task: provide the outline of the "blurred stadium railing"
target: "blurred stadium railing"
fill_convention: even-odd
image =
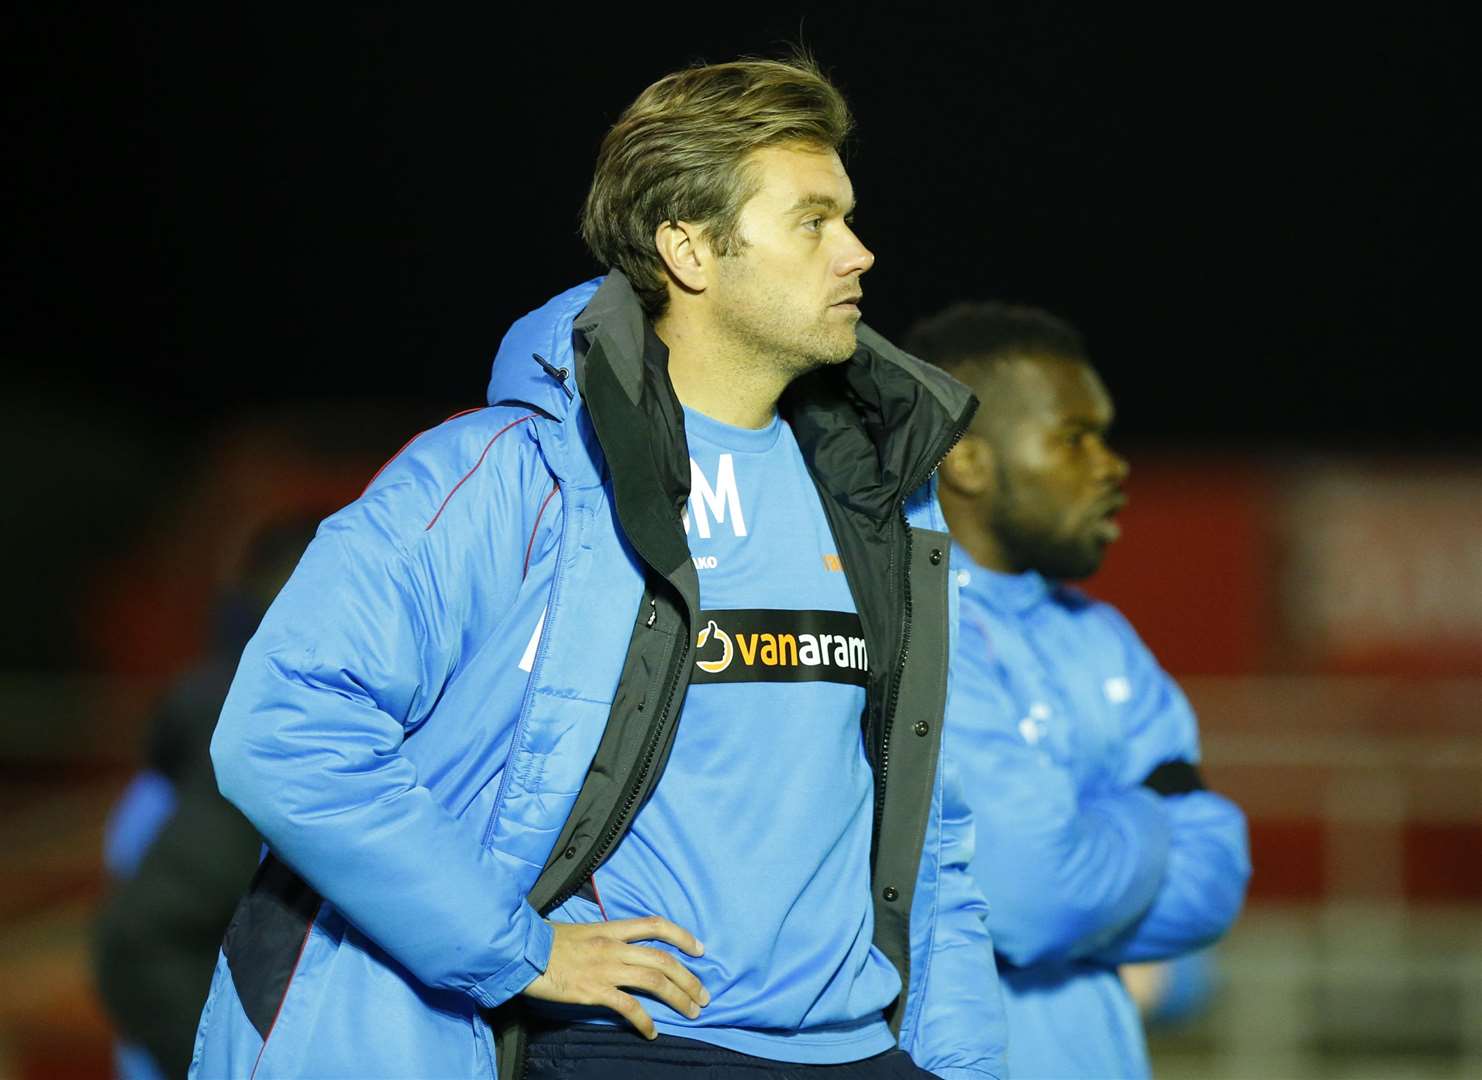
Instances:
[[[1135,462],[1124,541],[1112,554],[1093,591],[1121,605],[1169,669],[1179,676],[1200,715],[1208,778],[1243,804],[1251,821],[1254,870],[1246,913],[1217,953],[1222,986],[1205,1015],[1151,1040],[1161,1078],[1482,1077],[1482,466],[1466,462],[1329,459],[1256,466],[1227,460]]]

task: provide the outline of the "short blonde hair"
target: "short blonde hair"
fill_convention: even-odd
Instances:
[[[667,307],[666,270],[655,246],[654,233],[662,222],[685,220],[701,226],[712,250],[724,256],[745,246],[737,231],[740,212],[760,183],[744,165],[748,155],[761,148],[792,143],[838,151],[854,124],[846,102],[809,56],[801,54],[790,60],[747,60],[689,68],[664,77],[644,90],[604,136],[582,216],[581,233],[599,263],[620,269],[628,278],[650,318],[661,316]]]

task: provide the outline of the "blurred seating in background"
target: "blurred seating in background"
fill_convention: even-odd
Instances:
[[[1230,460],[1144,460],[1133,454],[1132,503],[1122,517],[1132,543],[1115,547],[1092,590],[1120,605],[1187,690],[1200,716],[1209,783],[1235,797],[1250,816],[1254,870],[1246,913],[1217,952],[1221,986],[1209,1011],[1185,1023],[1152,1029],[1151,1043],[1159,1077],[1468,1077],[1482,1074],[1482,466],[1469,462],[1320,458],[1257,465]]]

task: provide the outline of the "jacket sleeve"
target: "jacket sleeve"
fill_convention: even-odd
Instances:
[[[917,1062],[943,1080],[1006,1080],[1007,1027],[990,933],[987,926],[988,904],[969,871],[975,846],[971,813],[961,795],[956,768],[944,757],[941,772],[941,815],[936,924],[926,972],[922,1004],[910,1051]]]
[[[1211,791],[1197,791],[1164,798],[1173,832],[1167,869],[1160,889],[1149,910],[1113,942],[1096,954],[1096,959],[1113,964],[1170,959],[1214,942],[1230,928],[1241,909],[1250,872],[1245,816],[1233,802]]]
[[[1226,797],[1207,790],[1193,790],[1161,797],[1170,828],[1169,856],[1161,884],[1149,910],[1095,956],[1109,964],[1168,959],[1207,945],[1226,933],[1241,909],[1251,869],[1245,815]],[[1112,608],[1101,609],[1121,640],[1130,693],[1121,781],[1136,786],[1152,769],[1171,761],[1198,763],[1200,754],[1197,720],[1182,691],[1160,666],[1130,626]]]
[[[444,530],[422,530],[421,504],[414,505],[419,526],[406,542],[407,490],[415,491],[426,464],[413,462],[387,472],[361,500],[326,521],[246,649],[213,738],[212,755],[220,789],[245,815],[276,853],[358,928],[429,987],[463,990],[488,1007],[517,993],[545,969],[552,933],[483,845],[480,822],[460,819],[438,802],[401,748],[406,736],[426,720],[458,656],[463,603],[476,591],[492,605],[499,603],[499,582],[463,580],[460,576],[478,572],[473,559],[437,545]]]
[[[973,809],[978,853],[972,866],[990,904],[989,924],[999,956],[1016,966],[1088,955],[1104,947],[1148,909],[1162,881],[1169,850],[1169,818],[1160,798],[1140,787],[1082,793],[1076,775],[1020,735],[1017,709],[984,657],[991,655],[984,628],[964,619],[964,659],[956,665],[951,719],[948,724],[949,750],[969,778],[968,797]]]

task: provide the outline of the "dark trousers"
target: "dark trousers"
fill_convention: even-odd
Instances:
[[[903,1050],[895,1049],[858,1061],[834,1065],[808,1065],[767,1060],[690,1039],[662,1034],[651,1042],[630,1029],[587,1025],[532,1029],[528,1048],[526,1080],[676,1080],[703,1075],[706,1080],[927,1080],[934,1075],[919,1068]]]

